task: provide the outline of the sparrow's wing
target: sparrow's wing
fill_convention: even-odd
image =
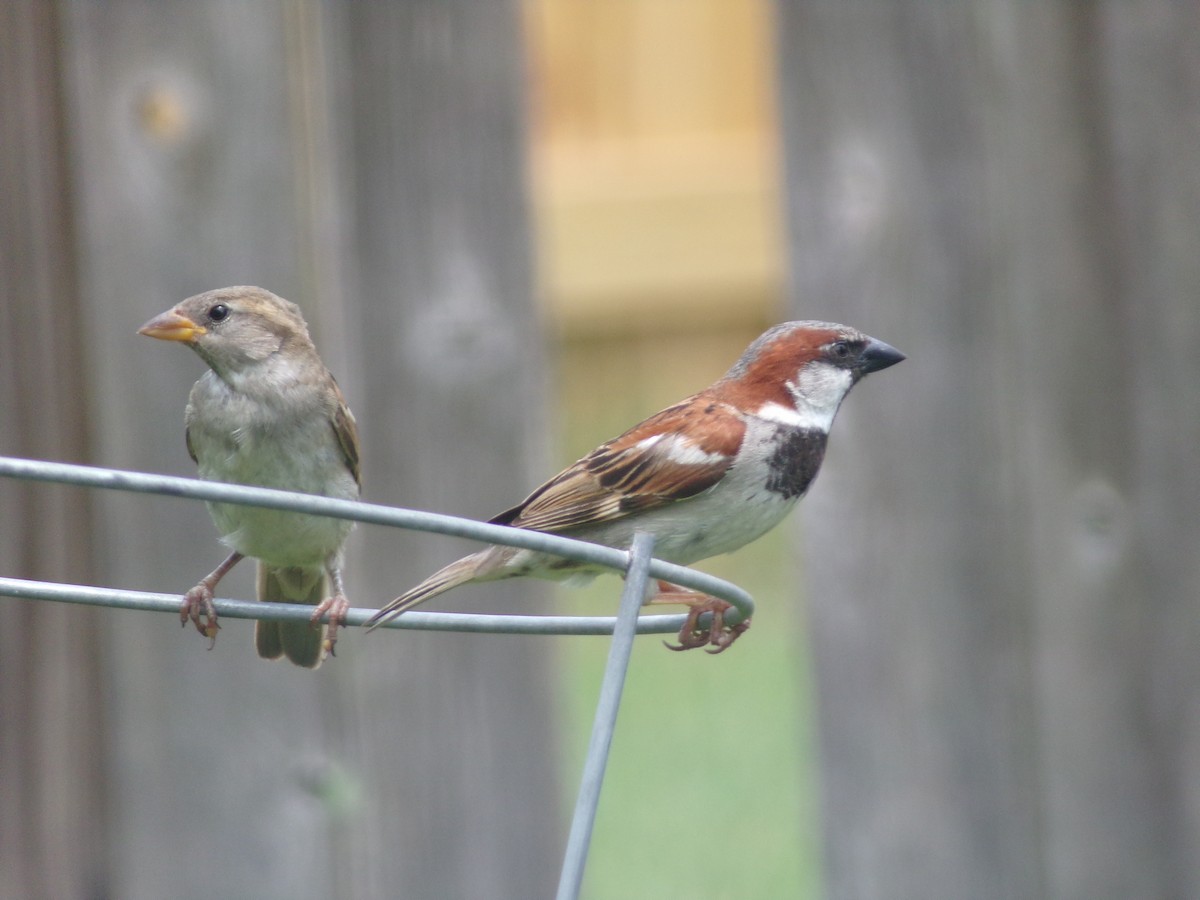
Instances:
[[[198,464],[198,460],[192,444],[190,433],[190,428],[185,425],[185,442],[188,454],[194,463]]]
[[[331,421],[332,426],[346,464],[361,489],[359,440],[355,418],[350,410],[336,381],[330,376],[337,402]]]
[[[635,512],[661,506],[696,495],[714,486],[728,471],[745,435],[743,420],[731,406],[694,397],[661,412],[589,454],[533,492],[523,503],[490,520],[494,523],[545,531],[560,531],[620,518]]]

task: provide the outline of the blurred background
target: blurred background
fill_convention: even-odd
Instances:
[[[652,637],[636,645],[583,890],[587,898],[845,898],[1198,897],[1200,889],[1200,267],[1200,7],[1164,0],[1107,3],[922,0],[534,0],[493,2],[280,0],[12,0],[0,6],[0,453],[191,476],[182,433],[183,404],[203,363],[185,350],[136,337],[138,325],[188,295],[227,284],[258,283],[300,304],[361,425],[366,500],[487,519],[602,440],[717,378],[766,325],[792,317],[846,321],[904,350],[906,363],[859,387],[840,415],[821,477],[790,523],[736,555],[702,564],[756,595],[755,628],[727,655],[670,654]],[[247,622],[227,621],[213,651],[169,616],[0,599],[0,896],[72,898],[312,897],[527,898],[552,894],[607,647],[603,639],[349,632],[317,674],[256,659]],[[0,481],[0,574],[181,593],[223,555],[199,503]],[[363,527],[351,538],[348,589],[355,606],[377,606],[470,546],[447,538]],[[438,600],[437,609],[601,613],[616,608],[618,580],[571,592],[531,583],[463,589]],[[252,597],[252,566],[223,582],[224,596]]]

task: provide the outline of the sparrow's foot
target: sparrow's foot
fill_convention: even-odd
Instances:
[[[201,635],[209,639],[209,649],[213,649],[219,628],[218,618],[213,601],[213,590],[206,579],[195,586],[184,595],[180,610],[181,625],[185,627],[190,620]]]
[[[347,614],[351,607],[344,595],[340,593],[335,593],[317,606],[310,618],[310,622],[313,627],[320,627],[322,618],[328,613],[328,630],[324,645],[325,652],[332,656],[336,655],[334,650],[337,639],[337,630],[340,626],[344,627]]]
[[[680,651],[705,647],[707,652],[715,655],[724,651],[750,627],[749,619],[734,625],[725,625],[725,616],[734,606],[726,601],[660,581],[660,591],[649,602],[683,604],[690,608],[678,636],[679,643],[675,645],[663,642],[668,649]],[[707,626],[700,625],[700,617],[707,613],[711,615],[711,623]]]
[[[220,581],[243,557],[239,552],[233,552],[212,572],[184,595],[180,611],[181,625],[185,626],[190,619],[201,634],[209,639],[209,650],[213,649],[219,628],[218,619],[213,601],[215,588]]]

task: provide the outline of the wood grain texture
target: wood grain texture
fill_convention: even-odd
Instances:
[[[56,52],[57,18],[53,5],[30,1],[0,6],[0,234],[0,454],[77,461],[88,456],[87,377],[77,363],[83,343],[74,263],[70,175],[64,148],[61,63]],[[107,895],[106,788],[101,752],[106,728],[100,705],[107,685],[101,629],[104,616],[99,611],[0,599],[0,794],[0,897],[91,897]],[[15,577],[88,582],[95,577],[87,495],[76,490],[4,480],[0,482],[0,571]]]
[[[188,391],[204,365],[184,348],[145,340],[134,333],[141,320],[196,292],[229,284],[261,284],[298,303],[314,321],[317,342],[332,369],[344,358],[318,327],[324,301],[306,266],[309,231],[296,190],[302,132],[291,98],[282,20],[275,5],[237,3],[161,4],[131,0],[109,4],[65,3],[62,40],[68,71],[68,122],[78,195],[77,220],[82,316],[88,330],[84,363],[92,388],[94,461],[124,468],[195,475],[183,443],[182,414]],[[111,654],[111,686],[103,705],[110,736],[104,758],[114,803],[108,833],[114,871],[113,897],[332,896],[331,815],[321,790],[333,772],[354,770],[324,732],[324,711],[341,699],[345,689],[305,672],[264,663],[254,654],[250,627],[228,622],[211,653],[172,617],[112,613],[105,634]],[[104,584],[181,593],[225,555],[203,506],[114,494],[95,497],[94,531]],[[244,564],[222,583],[222,596],[253,597],[253,566]]]
[[[903,348],[909,361],[857,390],[834,431],[826,466],[803,511],[810,606],[819,682],[827,876],[832,897],[1192,896],[1200,891],[1195,854],[1200,805],[1194,782],[1200,733],[1198,642],[1200,492],[1184,487],[1197,447],[1200,312],[1197,209],[1197,15],[1181,4],[852,4],[806,2],[777,4],[795,307],[850,322]]]
[[[200,290],[236,283],[260,284],[301,305],[323,358],[338,378],[361,425],[365,498],[483,516],[528,488],[529,456],[543,433],[524,191],[521,47],[515,5],[405,4],[83,2],[64,2],[61,28],[77,234],[83,371],[89,384],[92,460],[121,467],[192,475],[183,443],[182,406],[203,364],[182,348],[143,340],[133,332],[149,316]],[[111,897],[252,897],[535,896],[554,880],[560,836],[545,642],[431,635],[345,634],[333,659],[316,674],[257,659],[247,624],[227,622],[213,651],[171,617],[113,613],[105,619],[110,685],[101,708],[109,738],[100,759],[114,803],[102,837],[112,862]],[[113,494],[95,497],[91,526],[100,583],[181,593],[223,555],[203,506]],[[361,528],[350,540],[347,589],[354,605],[379,605],[454,553],[445,540]],[[224,596],[252,597],[252,566],[244,565],[221,584]],[[512,611],[529,590],[488,593],[487,607]]]
[[[343,158],[351,162],[348,184],[354,244],[349,280],[357,318],[354,342],[364,380],[358,397],[365,442],[364,482],[371,499],[486,519],[520,499],[537,481],[544,428],[541,338],[534,309],[525,171],[524,74],[517,3],[452,4],[423,0],[409,4],[344,4],[334,29],[346,36],[333,67],[342,115],[334,129]],[[378,632],[366,639],[358,660],[365,689],[351,739],[361,748],[375,803],[349,846],[347,874],[357,896],[528,897],[548,894],[556,880],[563,837],[556,788],[556,749],[548,715],[551,641]],[[474,545],[432,536],[365,531],[359,545],[372,563],[360,584],[379,606]],[[438,599],[438,608],[530,612],[543,590],[537,584],[513,583],[466,589]]]

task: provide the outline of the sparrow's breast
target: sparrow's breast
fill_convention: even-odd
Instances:
[[[189,441],[197,460],[199,475],[204,479],[322,495],[344,499],[357,499],[359,489],[345,462],[328,418],[315,409],[312,415],[281,418],[246,398],[194,390],[188,418]],[[212,503],[208,506],[216,527],[231,548],[277,566],[316,566],[337,551],[353,526],[349,521],[231,504]]]
[[[656,536],[655,557],[685,565],[735,550],[756,539],[780,523],[811,484],[823,457],[826,436],[823,431],[790,427],[771,422],[752,420],[736,460],[724,478],[708,491],[688,499],[576,532],[580,538],[626,548],[637,530],[652,532]]]

